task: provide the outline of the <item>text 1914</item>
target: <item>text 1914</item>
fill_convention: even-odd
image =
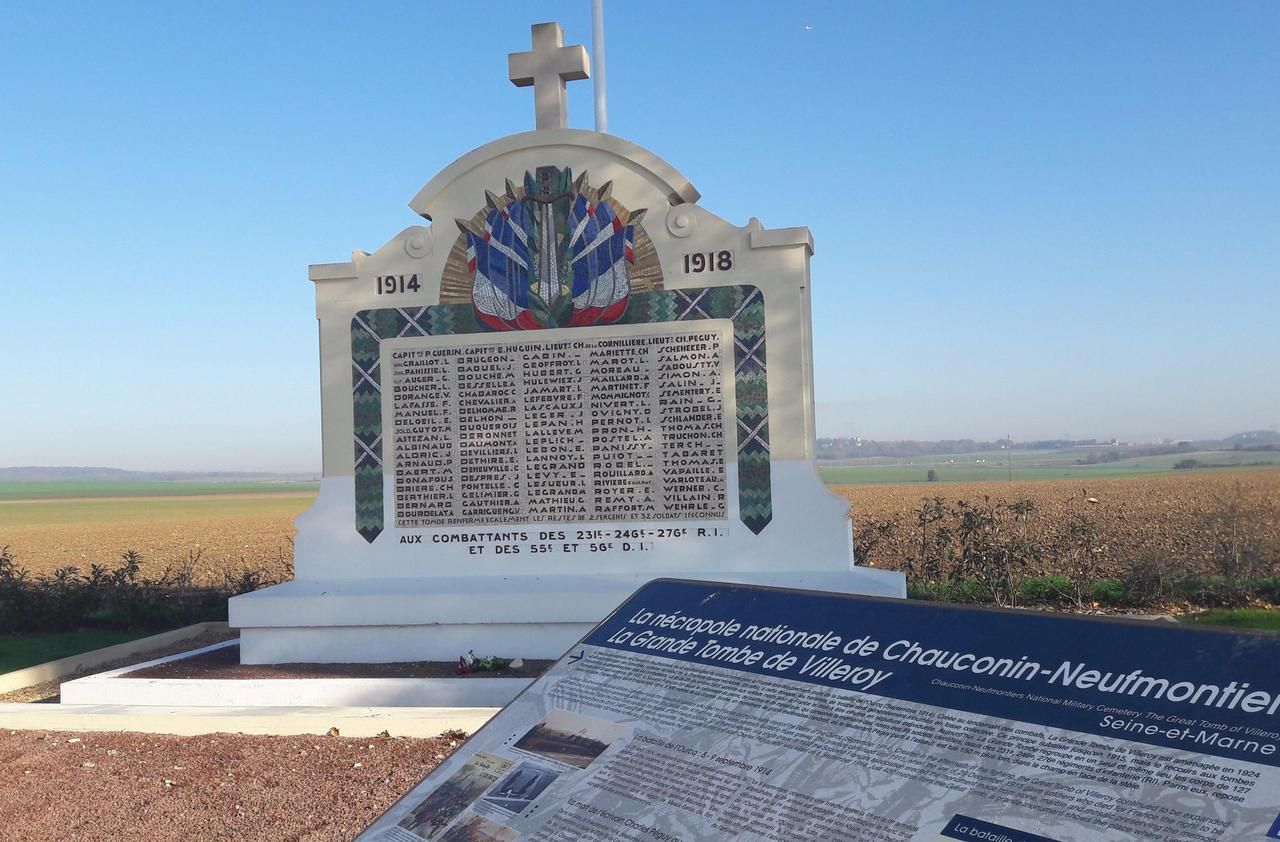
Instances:
[[[377,295],[394,294],[419,291],[420,285],[417,275],[413,274],[407,277],[403,275],[395,275],[377,276],[376,281]]]

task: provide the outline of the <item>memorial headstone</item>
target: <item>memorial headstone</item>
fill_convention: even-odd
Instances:
[[[584,48],[564,45],[558,24],[533,27],[534,51],[510,55],[510,80],[534,87],[538,130],[496,140],[447,165],[409,204],[430,225],[409,227],[371,255],[357,251],[348,263],[312,265],[320,333],[324,477],[318,499],[297,521],[295,580],[231,600],[230,621],[240,629],[243,662],[449,660],[470,650],[507,656],[555,657],[637,587],[658,576],[679,576],[896,596],[905,595],[901,574],[855,567],[845,501],[826,490],[815,473],[809,262],[814,246],[807,228],[765,229],[756,219],[739,228],[701,208],[693,184],[657,156],[616,136],[566,128],[565,81],[587,77]]]
[[[663,579],[641,589],[358,837],[381,842],[516,839],[538,842],[630,840],[842,840],[846,842],[1059,842],[1265,840],[1280,836],[1280,637],[1206,630],[1148,621],[1122,621]]]

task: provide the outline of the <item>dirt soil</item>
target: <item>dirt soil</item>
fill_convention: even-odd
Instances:
[[[521,668],[467,673],[459,676],[457,662],[435,662],[431,661],[376,664],[299,663],[268,665],[243,665],[239,663],[239,646],[229,646],[222,649],[125,674],[122,678],[214,679],[384,678],[536,678],[555,662],[548,660],[525,660]]]
[[[84,575],[94,563],[112,568],[120,564],[121,554],[130,549],[140,554],[142,575],[157,577],[169,566],[190,567],[198,584],[221,584],[224,574],[255,568],[274,580],[288,578],[292,558],[293,520],[315,499],[313,494],[156,499],[108,498],[77,501],[16,501],[0,508],[0,546],[7,545],[16,558],[16,563],[34,575],[49,574],[64,566],[74,566]]]
[[[350,840],[461,743],[458,731],[433,739],[250,736],[225,734],[185,737],[132,733],[4,731],[0,737],[0,841],[44,842],[48,840],[309,840]]]

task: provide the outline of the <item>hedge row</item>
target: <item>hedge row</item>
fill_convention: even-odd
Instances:
[[[1242,579],[1220,576],[1189,574],[1154,583],[1148,580],[1103,579],[1078,584],[1065,576],[1057,575],[1029,577],[1018,583],[1016,606],[1068,609],[1077,608],[1137,609],[1159,607],[1173,603],[1202,608],[1229,607],[1255,603],[1280,605],[1280,576],[1264,576]],[[995,602],[989,586],[981,580],[971,579],[956,581],[914,581],[909,579],[907,585],[908,597],[915,599],[966,604],[991,604]]]
[[[33,576],[17,565],[8,548],[0,548],[0,633],[58,632],[88,627],[116,629],[165,629],[205,621],[226,620],[228,598],[274,583],[263,573],[254,569],[225,575],[219,583],[196,582],[192,572],[199,557],[194,554],[181,564],[168,566],[158,578],[142,575],[139,553],[125,552],[117,566],[92,565],[87,574],[74,567],[65,567],[49,575]]]

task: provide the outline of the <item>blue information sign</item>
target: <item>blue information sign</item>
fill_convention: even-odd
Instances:
[[[1196,842],[1280,838],[1280,637],[1182,628],[1172,624],[985,609],[705,582],[658,580],[643,587],[365,832],[362,838],[406,842],[422,839],[569,840],[849,840],[853,842],[1141,840]]]

